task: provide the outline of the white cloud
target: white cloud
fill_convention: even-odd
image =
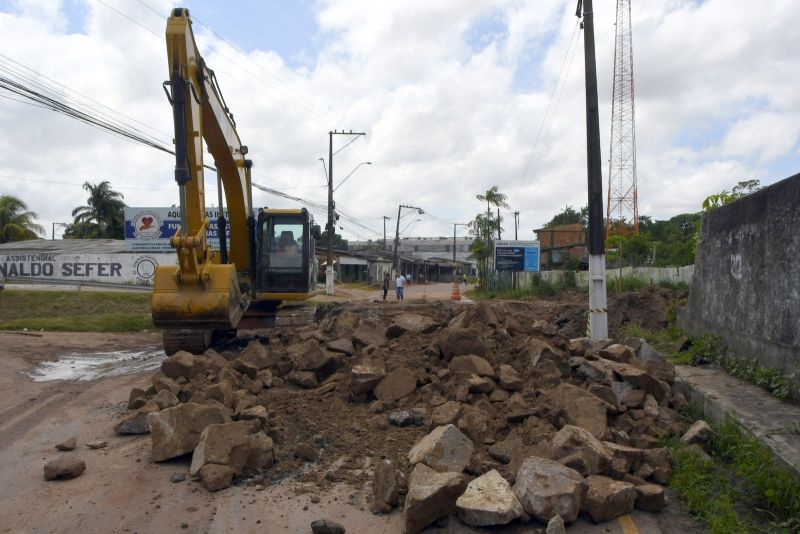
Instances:
[[[475,195],[497,184],[521,213],[520,236],[526,236],[567,204],[578,207],[586,202],[585,133],[582,47],[574,55],[556,114],[546,122],[539,141],[547,140],[544,151],[536,154],[525,179],[523,174],[575,25],[574,1],[527,2],[522,0],[386,2],[325,0],[318,7],[320,53],[296,68],[269,48],[239,54],[198,24],[194,29],[209,66],[215,69],[244,143],[250,147],[258,183],[324,203],[323,172],[317,157],[328,155],[328,130],[345,128],[369,134],[335,156],[334,175],[337,183],[362,161],[371,160],[375,165],[361,167],[336,194],[337,205],[382,234],[382,215],[395,217],[399,202],[417,204],[433,215],[410,227],[420,235],[451,235],[453,222],[465,222],[482,208]],[[704,196],[755,176],[767,184],[784,177],[770,175],[770,167],[798,158],[800,100],[792,74],[800,70],[798,23],[800,16],[788,0],[773,1],[768,10],[747,0],[723,1],[654,0],[633,8],[640,213],[660,218],[697,209]],[[147,124],[171,138],[171,114],[160,84],[167,76],[163,20],[135,0],[107,0],[108,4],[152,31],[154,35],[97,2],[87,1],[85,34],[67,34],[67,17],[59,1],[20,2],[13,13],[0,13],[0,47],[2,53],[95,100]],[[109,179],[131,205],[171,205],[177,201],[170,156],[114,138],[56,113],[0,99],[0,174],[61,182]],[[2,179],[2,191],[20,195],[45,223],[69,220],[70,211],[86,199],[80,187]],[[614,18],[612,3],[597,3],[595,13],[603,159],[608,159]],[[506,27],[481,41],[472,34],[486,22]],[[255,191],[256,204],[285,205],[289,202]],[[166,0],[146,0],[153,8],[167,16],[173,4]],[[364,236],[367,231],[341,221],[349,237]],[[519,78],[520,69],[536,69],[535,76]],[[520,86],[519,79],[533,79],[530,87]]]

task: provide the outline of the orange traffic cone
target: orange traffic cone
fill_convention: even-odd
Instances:
[[[461,297],[458,282],[454,282],[453,285],[452,293],[451,298],[453,300],[461,300]]]

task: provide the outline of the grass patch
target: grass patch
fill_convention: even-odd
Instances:
[[[565,289],[574,288],[574,276],[570,286],[569,280],[563,284],[556,284],[537,278],[533,278],[531,284],[525,287],[521,287],[516,289],[491,289],[481,290],[477,288],[468,290],[465,294],[467,297],[476,300],[496,299],[505,300],[517,300],[547,296],[552,296]]]
[[[681,443],[677,437],[673,437],[667,445],[671,448],[673,459],[673,474],[669,485],[688,505],[692,512],[704,522],[712,533],[721,534],[744,532],[800,532],[800,476],[786,466],[775,462],[770,451],[751,435],[739,429],[733,421],[728,420],[719,424],[711,424],[715,435],[706,448],[712,457],[711,461]],[[691,419],[699,418],[702,414],[696,409]]]
[[[21,330],[26,328],[30,330],[65,331],[122,332],[154,329],[150,309],[151,293],[52,291],[26,291],[11,290],[4,291],[0,299],[0,330]]]

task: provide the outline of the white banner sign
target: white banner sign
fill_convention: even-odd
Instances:
[[[7,279],[29,278],[139,285],[152,285],[155,269],[159,265],[177,265],[177,256],[173,253],[87,254],[32,253],[0,254],[0,274]]]

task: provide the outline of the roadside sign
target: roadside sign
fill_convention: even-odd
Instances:
[[[495,241],[494,262],[496,271],[519,272],[539,272],[540,245],[539,241]]]
[[[180,208],[126,207],[124,211],[125,219],[125,242],[127,250],[141,252],[173,252],[169,240],[175,233],[180,224]],[[206,234],[207,242],[212,249],[219,250],[219,241],[217,225],[219,214],[218,208],[210,208],[205,210],[208,223]],[[226,232],[230,244],[230,229],[228,225]],[[223,211],[227,218],[227,208]]]

